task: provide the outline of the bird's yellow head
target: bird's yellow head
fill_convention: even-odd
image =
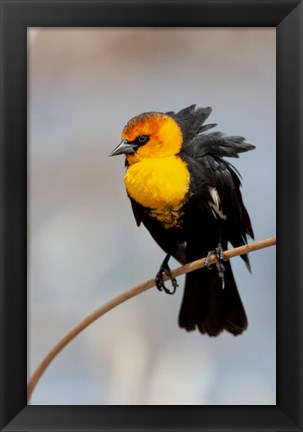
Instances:
[[[163,113],[153,112],[148,113],[144,113],[131,119],[124,128],[122,134],[122,141],[113,151],[110,156],[121,154],[125,154],[128,162],[131,165],[146,158],[163,158],[173,156],[180,152],[182,145],[182,135],[181,128],[173,118]]]

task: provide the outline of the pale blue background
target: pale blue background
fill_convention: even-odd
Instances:
[[[123,125],[133,116],[145,111],[175,111],[193,103],[199,106],[213,106],[213,113],[208,121],[220,124],[216,130],[242,135],[258,148],[231,161],[242,174],[244,200],[251,217],[257,241],[275,235],[275,28],[215,29],[180,29],[33,29],[29,31],[29,323],[29,376],[55,342],[86,315],[113,297],[155,275],[164,255],[144,228],[137,229],[123,185],[124,162],[122,157],[108,158],[108,154],[119,142]],[[31,404],[244,404],[276,404],[275,247],[250,254],[253,275],[248,273],[240,258],[233,259],[232,266],[249,319],[249,329],[237,339],[228,333],[212,339],[195,332],[189,334],[177,327],[177,318],[183,289],[171,297],[153,289],[127,302],[88,328],[60,354],[45,373],[33,394]]]

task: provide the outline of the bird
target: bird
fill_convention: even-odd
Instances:
[[[241,136],[230,136],[218,131],[208,131],[218,125],[214,123],[204,124],[212,111],[211,107],[197,107],[195,103],[177,112],[145,112],[130,119],[123,129],[120,142],[108,156],[125,155],[125,167],[124,182],[137,225],[143,224],[166,254],[154,280],[158,289],[172,295],[178,286],[177,280],[173,277],[169,265],[169,260],[172,256],[183,265],[206,256],[205,267],[186,274],[184,291],[178,319],[179,327],[189,331],[196,330],[211,337],[220,335],[224,330],[235,336],[240,335],[248,326],[247,316],[235,282],[230,262],[224,259],[223,251],[231,244],[234,248],[248,243],[248,237],[253,239],[254,235],[249,215],[244,205],[241,192],[241,177],[239,172],[226,158],[238,158],[240,153],[255,149],[254,145],[250,144]],[[213,253],[217,256],[216,265],[209,265],[209,258]],[[166,286],[163,279],[165,273],[171,282],[170,289]],[[241,256],[251,273],[248,255]]]

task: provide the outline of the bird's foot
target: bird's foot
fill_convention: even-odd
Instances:
[[[217,260],[215,263],[218,270],[218,276],[221,278],[222,282],[222,289],[224,289],[225,285],[224,273],[225,269],[224,264],[223,266],[223,261],[227,261],[228,260],[224,258],[223,252],[224,252],[220,242],[215,249],[211,251],[209,251],[205,260],[205,266],[207,269],[211,269],[211,265],[209,264],[210,256],[215,255]]]
[[[170,255],[167,255],[160,267],[155,279],[156,286],[159,291],[163,290],[166,294],[170,294],[170,295],[174,294],[178,285],[176,278],[173,277],[170,269],[168,265],[168,262]],[[163,280],[163,274],[167,275],[172,284],[172,290],[168,289],[165,285],[164,281]]]

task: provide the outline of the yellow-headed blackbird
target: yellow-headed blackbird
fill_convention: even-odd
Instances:
[[[249,216],[241,198],[239,172],[222,157],[238,157],[239,153],[254,149],[253,145],[246,143],[244,138],[239,136],[226,136],[220,132],[204,133],[217,124],[203,124],[211,112],[211,108],[197,108],[194,104],[176,113],[146,112],[131,119],[123,129],[122,141],[109,156],[126,154],[125,186],[130,199],[137,224],[143,223],[154,239],[167,254],[156,277],[156,284],[159,290],[163,290],[168,293],[174,293],[178,283],[172,276],[168,264],[171,255],[183,264],[216,253],[218,261],[216,265],[206,267],[187,274],[183,299],[179,316],[179,326],[189,331],[198,328],[201,333],[216,336],[224,329],[235,335],[241,334],[247,327],[247,318],[235,282],[230,263],[224,262],[222,253],[227,247],[228,242],[236,247],[247,243],[247,235],[253,238],[253,232]],[[173,286],[172,292],[167,288],[161,278],[164,273],[168,274]],[[243,258],[250,271],[249,259],[245,254]]]

